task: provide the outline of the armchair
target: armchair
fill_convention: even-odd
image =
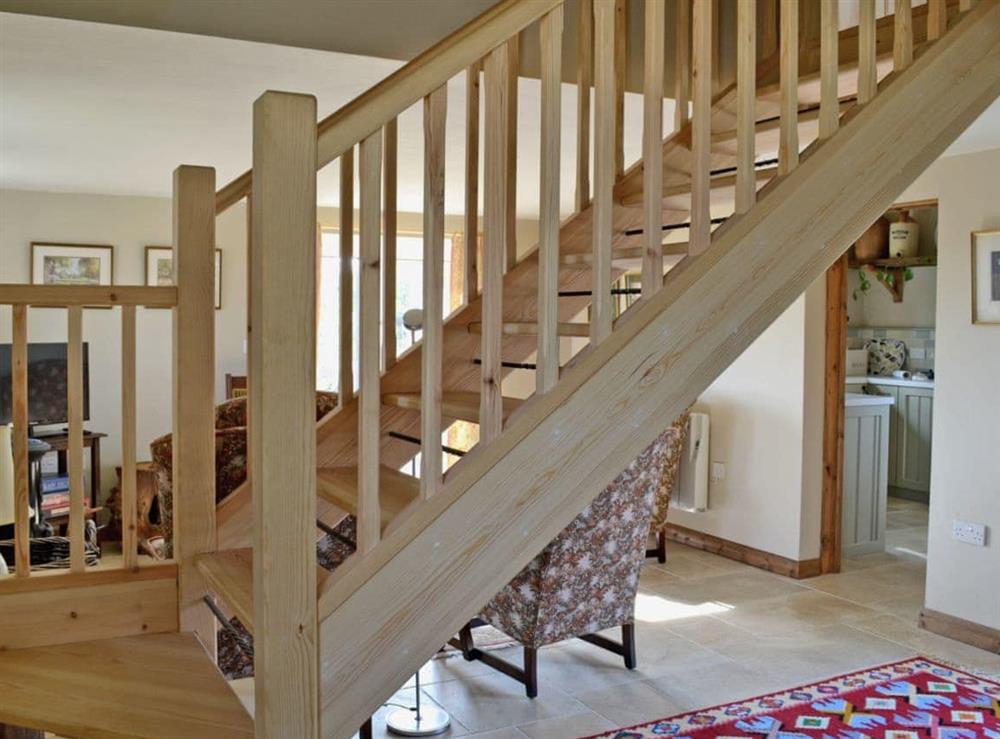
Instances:
[[[537,697],[537,650],[542,646],[577,637],[622,656],[628,669],[636,668],[634,605],[652,512],[665,470],[679,453],[678,423],[666,430],[494,598],[482,609],[480,618],[464,627],[452,645],[461,649],[467,660],[477,659],[525,684],[528,698]],[[472,628],[485,622],[494,626],[523,644],[523,669],[475,647]],[[596,633],[616,626],[622,630],[621,644]]]

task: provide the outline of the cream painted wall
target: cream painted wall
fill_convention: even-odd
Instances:
[[[920,267],[913,269],[913,279],[905,284],[903,302],[895,304],[889,291],[875,282],[874,276],[868,276],[872,286],[866,295],[859,294],[857,301],[851,297],[850,292],[858,288],[858,270],[850,270],[848,277],[848,316],[851,327],[901,327],[934,328],[935,322],[937,267]]]
[[[939,244],[937,278],[936,373],[934,408],[926,605],[933,609],[1000,630],[1000,481],[1000,326],[975,326],[971,324],[971,284],[970,231],[1000,228],[1000,148],[969,155],[941,158],[902,195],[905,200],[936,197],[939,201]],[[951,527],[954,518],[986,524],[990,528],[986,548],[978,548],[952,540]]]
[[[816,558],[819,553],[819,515],[822,431],[820,411],[817,424],[816,407],[822,410],[823,330],[806,330],[822,319],[826,285],[819,280],[775,321],[702,395],[694,408],[711,415],[710,459],[726,464],[726,479],[710,485],[710,509],[702,514],[671,510],[670,522],[795,560]]]
[[[170,244],[172,238],[171,207],[169,199],[2,190],[0,194],[0,282],[28,282],[30,278],[30,245],[32,241],[64,241],[74,243],[113,244],[115,284],[144,284],[144,246]],[[120,462],[120,310],[84,310],[83,339],[89,343],[90,381],[90,418],[85,427],[110,434],[102,443],[102,481],[106,490],[115,482],[114,466]],[[171,311],[139,309],[137,313],[137,431],[140,459],[148,459],[148,443],[171,428]],[[243,372],[245,258],[245,214],[239,205],[217,219],[217,245],[223,250],[222,308],[216,312],[216,397],[224,397],[224,374]],[[28,327],[30,341],[66,341],[66,311],[61,309],[30,309]],[[0,308],[0,342],[11,342],[10,308]]]

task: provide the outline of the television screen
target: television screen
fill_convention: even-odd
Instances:
[[[59,424],[68,422],[67,399],[67,343],[28,343],[28,409],[29,425]],[[10,423],[12,419],[12,344],[0,344],[0,423]],[[83,342],[83,414],[85,420],[89,419],[89,343]]]

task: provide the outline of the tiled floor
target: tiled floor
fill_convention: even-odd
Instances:
[[[918,629],[915,620],[922,604],[926,549],[927,507],[892,498],[889,515],[887,552],[844,561],[844,572],[797,582],[680,545],[669,545],[667,563],[645,565],[637,608],[638,670],[628,671],[615,656],[576,640],[541,650],[539,698],[527,700],[520,685],[478,663],[467,663],[457,655],[431,660],[421,671],[424,698],[445,708],[454,717],[449,736],[475,736],[484,739],[575,737],[784,688],[920,653],[1000,677],[1000,657]],[[392,708],[383,708],[375,718],[375,736],[385,736],[385,716]],[[412,685],[395,696],[397,702],[412,703]],[[500,650],[508,659],[520,659],[518,648]]]

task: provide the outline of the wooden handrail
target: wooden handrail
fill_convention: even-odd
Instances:
[[[72,306],[95,307],[110,307],[118,305],[144,306],[151,308],[170,308],[177,304],[177,289],[173,286],[88,286],[66,285],[41,285],[9,283],[0,285],[0,305],[28,305],[36,307],[67,307]]]
[[[378,130],[390,120],[464,70],[494,48],[505,42],[565,0],[503,0],[433,46],[371,88],[318,123],[317,169],[324,167],[346,150]],[[249,194],[252,181],[252,170],[243,173],[216,193],[216,213],[221,213]]]

